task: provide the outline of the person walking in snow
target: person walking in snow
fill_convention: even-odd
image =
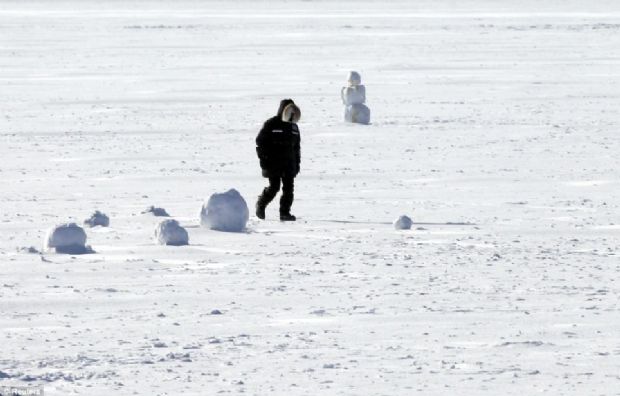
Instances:
[[[300,132],[297,124],[301,115],[300,110],[292,99],[285,99],[281,102],[276,116],[270,118],[265,122],[256,139],[256,149],[263,177],[268,178],[269,184],[259,196],[256,205],[256,216],[261,219],[265,219],[265,210],[267,206],[275,197],[282,184],[282,192],[279,211],[281,221],[295,221],[296,217],[289,212],[294,199],[294,180],[300,170]]]

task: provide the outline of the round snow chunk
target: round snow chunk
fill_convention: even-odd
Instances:
[[[178,246],[188,245],[189,239],[188,232],[177,221],[172,219],[168,219],[161,222],[156,226],[155,232],[155,236],[157,240],[161,245],[165,245]]]
[[[86,244],[87,237],[84,229],[79,226],[75,223],[67,223],[58,225],[49,230],[46,237],[45,248],[47,250],[55,249],[56,253],[81,254],[92,252]]]
[[[98,210],[92,214],[90,218],[86,219],[83,224],[93,227],[98,226],[107,227],[109,226],[110,220],[108,216]]]
[[[394,228],[398,230],[408,230],[412,228],[413,222],[411,218],[405,215],[401,215],[394,223]]]
[[[240,232],[244,230],[249,217],[249,211],[246,202],[237,190],[231,189],[224,193],[216,193],[211,196],[206,204],[203,205],[201,212],[201,225],[214,230],[230,232]]]
[[[150,206],[145,211],[141,212],[142,214],[151,213],[155,216],[158,217],[169,217],[169,215],[165,209],[163,208],[158,207]]]
[[[344,117],[346,122],[356,123],[361,124],[368,125],[370,122],[370,109],[363,104],[352,104],[354,105],[349,105],[345,107],[345,112]]]
[[[364,104],[366,99],[365,92],[365,88],[362,84],[358,86],[348,87],[342,87],[341,93],[342,99],[345,105]]]

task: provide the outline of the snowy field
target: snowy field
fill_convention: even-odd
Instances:
[[[44,385],[46,395],[414,395],[620,395],[620,3],[613,1],[419,1],[374,2],[282,1],[211,2],[79,1],[1,1],[0,11],[0,385]],[[258,130],[284,97],[291,97],[301,106],[302,161],[293,211],[300,219],[295,223],[277,222],[277,201],[268,208],[266,222],[252,216],[244,233],[215,232],[200,227],[199,210],[210,194],[237,188],[251,207],[263,186],[253,143]],[[41,249],[48,228],[71,219],[80,223],[97,209],[111,216],[110,228],[87,228],[88,242],[97,253],[77,256],[27,252],[23,248]],[[372,117],[370,126],[343,124],[339,91],[350,69],[361,72]],[[189,231],[190,247],[157,246],[152,232],[161,218],[142,213],[149,205],[162,206]],[[395,231],[390,223],[404,213],[415,221],[412,231]]]

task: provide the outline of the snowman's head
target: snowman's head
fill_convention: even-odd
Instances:
[[[349,85],[354,86],[360,85],[361,83],[361,77],[359,73],[355,71],[351,71],[349,72],[348,81]]]

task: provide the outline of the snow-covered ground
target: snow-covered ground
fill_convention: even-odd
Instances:
[[[44,384],[46,395],[202,395],[221,394],[282,395],[620,395],[620,137],[620,4],[615,1],[325,1],[167,2],[79,1],[2,1],[0,9],[0,384]],[[199,227],[201,206],[211,194],[237,188],[251,207],[263,186],[254,149],[255,134],[284,97],[292,97],[302,109],[302,169],[296,185],[295,223],[277,222],[277,201],[268,208],[266,222],[251,216],[246,233],[221,233]],[[42,248],[46,231],[56,224],[87,219],[97,208],[110,216],[110,228],[85,228],[95,254],[77,256],[29,253],[22,248]],[[350,69],[361,72],[373,118],[370,126],[344,124],[339,92]],[[141,213],[151,205],[163,207],[189,231],[190,247],[158,246],[152,232],[162,218]],[[395,231],[392,222],[405,213],[415,221],[412,230]]]

